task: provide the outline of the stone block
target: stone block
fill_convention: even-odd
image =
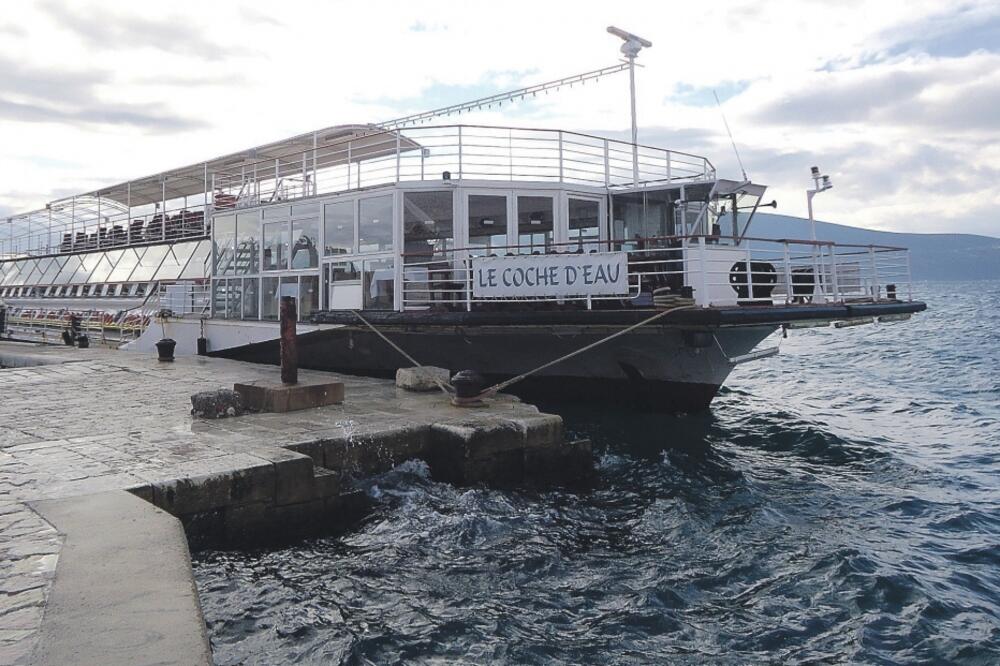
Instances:
[[[447,369],[431,366],[403,368],[397,369],[395,381],[397,387],[412,391],[422,392],[439,390],[439,385],[448,385],[451,376]]]
[[[246,408],[256,411],[282,413],[341,403],[344,398],[344,384],[340,382],[307,382],[291,385],[285,385],[262,381],[261,382],[241,383],[234,384],[234,391],[240,395]]]
[[[208,391],[203,391],[190,396],[192,407],[191,413],[196,416],[209,419],[216,419],[241,415],[245,412],[245,404],[238,392],[227,389],[219,389]]]
[[[275,466],[269,462],[261,461],[256,465],[213,473],[202,474],[174,480],[162,481],[152,484],[154,504],[176,516],[200,513],[222,507],[259,501],[273,502],[275,491]]]
[[[562,418],[557,415],[541,413],[524,414],[508,417],[522,433],[524,440],[524,445],[529,448],[544,447],[556,447],[562,444],[564,439]]]

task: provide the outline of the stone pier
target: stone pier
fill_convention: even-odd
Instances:
[[[366,498],[353,488],[353,479],[377,473],[414,457],[427,461],[436,479],[462,484],[512,484],[571,481],[588,476],[592,463],[589,443],[566,443],[560,418],[503,395],[478,409],[455,408],[442,394],[405,392],[389,381],[301,371],[301,381],[341,381],[346,385],[344,403],[289,413],[262,413],[209,421],[191,417],[189,397],[194,393],[244,382],[279,382],[279,368],[201,357],[178,358],[174,363],[159,363],[154,357],[132,353],[0,343],[0,416],[0,663],[204,663],[209,657],[190,572],[185,534],[191,543],[235,544],[344,527],[363,514]]]

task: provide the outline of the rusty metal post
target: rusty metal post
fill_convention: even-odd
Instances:
[[[283,384],[290,385],[297,384],[298,370],[297,339],[296,327],[297,315],[296,298],[283,295],[280,299],[280,349],[281,379]]]

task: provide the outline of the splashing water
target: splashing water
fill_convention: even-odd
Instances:
[[[998,663],[1000,647],[1000,283],[921,284],[931,310],[904,324],[793,331],[780,356],[738,367],[708,414],[676,417],[550,404],[576,435],[593,438],[598,454],[598,481],[592,490],[535,492],[456,488],[431,481],[426,465],[415,460],[364,483],[378,508],[356,531],[277,549],[243,552],[206,551],[195,555],[195,570],[218,664],[447,662],[452,663],[887,663],[916,662]]]

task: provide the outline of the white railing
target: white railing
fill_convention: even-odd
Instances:
[[[653,294],[693,298],[698,306],[837,304],[856,302],[908,301],[913,299],[908,249],[887,246],[839,245],[834,243],[778,239],[745,238],[735,245],[731,239],[701,236],[688,236],[612,241],[584,241],[583,252],[626,251],[628,259],[628,294],[613,296],[474,297],[473,292],[473,257],[482,250],[459,249],[436,253],[432,260],[405,255],[401,273],[403,310],[440,308],[472,310],[487,303],[574,303],[590,308],[595,301],[629,301],[630,306],[651,306]],[[580,241],[548,246],[546,253],[581,253]],[[491,249],[494,256],[533,251],[525,246],[509,246]]]
[[[377,131],[336,144],[241,166],[238,172],[212,172],[211,176],[217,209],[247,207],[319,194],[327,194],[401,182],[442,179],[465,180],[534,181],[620,188],[634,185],[632,143],[560,130],[457,125],[421,127],[394,131]],[[638,184],[715,179],[715,168],[706,158],[686,153],[638,145]]]
[[[160,313],[175,317],[201,317],[209,314],[211,305],[211,289],[208,282],[182,281],[184,282],[168,282],[160,283],[155,298],[146,309],[156,314]]]

